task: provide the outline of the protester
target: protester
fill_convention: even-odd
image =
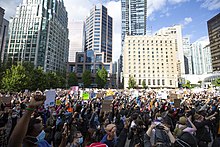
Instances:
[[[219,141],[220,130],[219,126],[219,111],[220,97],[216,96],[216,92],[197,92],[189,91],[184,94],[175,94],[179,97],[173,98],[173,94],[180,92],[181,90],[178,91],[170,90],[165,97],[159,97],[157,90],[119,90],[107,89],[109,90],[94,89],[86,90],[80,89],[82,94],[86,92],[91,94],[88,99],[79,95],[77,91],[63,90],[61,95],[57,93],[53,105],[48,106],[44,103],[45,97],[43,93],[39,92],[34,92],[35,95],[29,95],[22,93],[12,95],[11,105],[1,102],[0,122],[1,128],[0,140],[1,146],[18,147],[38,146],[71,147],[145,147],[158,146],[195,147],[220,146]],[[173,99],[179,99],[178,102]]]

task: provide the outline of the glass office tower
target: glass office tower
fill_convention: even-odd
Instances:
[[[121,0],[122,19],[121,28],[121,32],[122,36],[121,37],[122,41],[121,42],[123,47],[125,36],[126,35],[146,35],[146,28],[147,10],[147,0]]]
[[[68,34],[68,30],[67,26],[68,22],[67,12],[65,8],[63,0],[23,0],[23,3],[18,6],[16,11],[16,15],[12,19],[10,23],[10,34],[5,54],[6,61],[11,60],[15,62],[19,61],[20,62],[28,61],[34,63],[35,67],[39,66],[43,67],[44,71],[58,71],[62,72],[66,71],[66,69],[68,58],[68,51],[69,45]]]
[[[85,50],[92,50],[97,53],[101,53],[104,52],[104,62],[108,63],[112,61],[112,17],[109,16],[107,10],[107,8],[100,4],[99,4],[95,6],[90,10],[90,15],[86,18],[85,29]]]

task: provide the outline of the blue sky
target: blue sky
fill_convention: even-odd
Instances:
[[[164,27],[168,27],[177,24],[181,24],[183,27],[182,32],[184,36],[190,36],[191,42],[192,43],[198,40],[205,39],[207,40],[208,35],[207,24],[207,20],[208,20],[220,12],[220,0],[147,0],[148,8],[148,19],[147,23],[148,29],[151,25],[153,33],[160,29]],[[77,37],[73,36],[76,34],[71,34],[72,22],[74,20],[79,20],[83,21],[89,14],[89,12],[93,5],[97,4],[101,1],[108,9],[108,13],[113,19],[113,61],[116,61],[119,57],[121,53],[121,4],[120,0],[63,0],[67,10],[68,14],[70,34],[69,38],[71,42],[71,40]],[[5,9],[5,16],[8,20],[10,17],[15,15],[16,6],[18,6],[23,0],[0,0],[0,6]]]
[[[163,27],[166,27],[171,26],[175,24],[180,24],[184,25],[182,30],[183,36],[190,36],[191,42],[193,42],[199,39],[200,38],[208,35],[207,24],[207,20],[208,20],[220,12],[220,1],[218,1],[219,8],[217,6],[215,10],[211,9],[211,5],[209,8],[208,6],[204,8],[202,5],[204,1],[200,1],[190,0],[192,1],[188,1],[174,5],[169,3],[163,8],[161,10],[154,13],[150,16],[147,22],[147,25],[152,27],[153,32]],[[188,21],[185,21],[185,18],[188,18]]]

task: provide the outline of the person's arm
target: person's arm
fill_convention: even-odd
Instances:
[[[62,135],[62,139],[60,144],[59,147],[66,147],[68,135],[68,131],[67,126],[65,123],[64,130],[64,131]]]
[[[171,143],[175,143],[175,138],[169,129],[168,133],[167,133],[171,142]]]
[[[215,113],[207,117],[205,117],[206,120],[210,120],[217,114],[218,114],[216,111]]]
[[[152,124],[148,129],[146,133],[150,138],[152,131],[156,126],[155,124]]]
[[[117,144],[116,147],[124,147],[126,142],[127,136],[128,131],[130,123],[129,119],[126,119],[123,130],[121,132],[118,138]]]
[[[168,135],[171,142],[171,143],[175,143],[175,138],[172,133],[171,134],[170,128],[166,127],[168,126],[162,125],[167,133],[167,135]]]
[[[197,129],[190,119],[191,118],[187,118],[187,119],[191,126],[193,130],[191,131],[196,132],[197,130]]]
[[[36,107],[42,104],[43,104],[44,101],[37,101],[33,98],[32,98],[26,112],[24,114],[20,119],[14,129],[9,140],[9,142],[8,147],[22,147],[23,140],[25,137],[28,127],[29,122],[31,117],[31,114],[35,111],[31,111],[37,108]]]

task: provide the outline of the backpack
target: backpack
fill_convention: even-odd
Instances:
[[[178,147],[197,147],[197,141],[196,139],[191,133],[187,132],[182,132],[182,134],[178,136],[177,140],[176,138],[175,146]]]
[[[182,135],[184,129],[188,127],[185,127],[187,126],[180,128],[178,124],[177,126],[174,130],[174,134],[177,138],[178,137]]]
[[[169,147],[171,146],[171,142],[167,133],[164,129],[159,126],[158,125],[155,129],[155,138],[154,143],[156,146],[165,147]]]

